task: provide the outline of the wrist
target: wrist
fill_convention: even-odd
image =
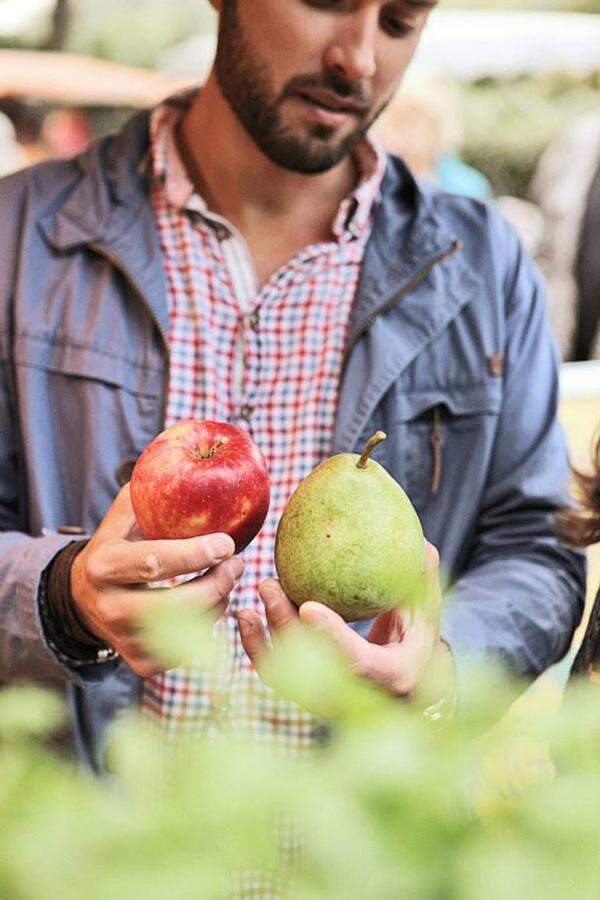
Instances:
[[[433,652],[426,670],[415,692],[415,698],[422,708],[423,715],[429,722],[438,723],[449,720],[455,713],[457,702],[457,677],[455,661],[452,651],[448,643],[443,638],[438,638],[434,647]]]
[[[88,542],[84,540],[71,542],[51,562],[43,574],[38,597],[41,619],[46,637],[51,648],[62,661],[72,666],[78,666],[105,661],[116,657],[113,650],[89,629],[73,601],[71,593],[71,571],[76,559]]]
[[[70,556],[59,562],[54,597],[54,601],[63,618],[67,633],[83,646],[95,649],[99,646],[105,646],[102,638],[94,633],[87,623],[85,616],[81,611],[74,595],[74,586],[82,580],[76,577],[82,562],[80,555],[89,541],[81,541],[77,547],[73,547]]]

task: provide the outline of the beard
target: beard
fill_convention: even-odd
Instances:
[[[306,174],[319,174],[332,168],[349,155],[387,104],[382,105],[374,114],[357,116],[357,127],[345,136],[335,140],[335,127],[314,123],[304,135],[284,122],[281,107],[285,100],[304,88],[323,88],[338,96],[341,101],[353,101],[369,111],[370,107],[359,88],[344,80],[333,71],[318,75],[309,74],[296,76],[288,82],[279,95],[274,91],[266,64],[255,57],[239,23],[237,11],[237,0],[225,0],[220,14],[217,52],[215,62],[215,74],[222,93],[251,139],[272,162],[285,169]]]

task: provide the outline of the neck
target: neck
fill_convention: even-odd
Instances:
[[[306,221],[307,212],[316,225],[320,222],[323,229],[329,228],[340,204],[356,181],[355,167],[351,159],[346,159],[327,172],[311,175],[285,170],[271,161],[253,142],[222,94],[213,71],[205,86],[197,93],[181,124],[180,141],[189,174],[211,209],[245,230],[244,225],[249,225],[258,218],[271,220]]]

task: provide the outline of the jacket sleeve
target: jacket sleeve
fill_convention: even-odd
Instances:
[[[52,651],[45,638],[39,614],[38,593],[43,572],[58,552],[73,540],[73,536],[56,534],[34,537],[25,533],[23,502],[25,491],[21,469],[18,430],[11,410],[10,369],[5,356],[0,356],[0,655],[0,682],[22,681],[59,682],[69,680],[82,685],[86,673],[76,671],[63,664],[57,654]]]
[[[504,395],[493,455],[477,523],[476,535],[466,569],[455,583],[442,616],[442,635],[453,649],[459,670],[459,682],[473,659],[494,658],[519,677],[534,678],[568,651],[574,630],[581,619],[585,592],[585,554],[561,546],[555,535],[554,518],[557,510],[568,503],[569,467],[564,433],[556,417],[558,404],[558,355],[547,325],[544,291],[538,272],[522,250],[516,236],[501,222],[504,232],[502,242],[512,266],[504,268],[502,291],[506,299],[506,330]]]
[[[0,180],[0,208],[14,224],[4,229],[0,246],[0,682],[31,680],[55,683],[69,681],[82,685],[85,681],[98,679],[109,663],[83,670],[70,668],[51,650],[45,637],[39,616],[38,593],[43,572],[58,552],[73,540],[72,536],[56,534],[33,537],[28,532],[26,505],[27,488],[24,463],[27,448],[23,447],[17,415],[17,391],[12,360],[13,316],[12,305],[14,287],[18,274],[19,241],[27,205],[28,173],[24,172]]]

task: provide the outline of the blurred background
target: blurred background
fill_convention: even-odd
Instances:
[[[591,441],[600,421],[600,107],[600,0],[477,0],[444,0],[432,16],[408,79],[376,127],[387,148],[401,154],[417,175],[434,180],[447,190],[499,204],[543,272],[547,284],[551,323],[563,362],[561,416],[566,427],[575,465],[589,466]],[[55,0],[0,0],[0,175],[49,157],[76,155],[93,139],[114,130],[135,110],[153,104],[169,94],[205,79],[214,55],[216,18],[206,0]],[[599,555],[591,552],[590,598],[600,579]],[[570,656],[550,677],[560,681],[570,664]]]

